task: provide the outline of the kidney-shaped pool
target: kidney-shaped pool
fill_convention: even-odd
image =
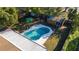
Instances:
[[[44,27],[40,27],[42,28],[35,29],[28,32],[26,32],[24,33],[25,37],[29,38],[31,40],[37,40],[42,36],[50,31],[50,29]]]
[[[35,25],[33,26],[29,29],[23,32],[22,35],[26,38],[35,42],[41,45],[45,42],[50,35],[54,32],[50,27],[40,24],[39,25]]]

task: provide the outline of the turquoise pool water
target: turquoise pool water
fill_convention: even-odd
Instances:
[[[24,35],[25,37],[31,40],[37,40],[42,36],[50,31],[50,29],[45,27],[40,27],[42,28],[39,28],[32,30],[28,32],[25,32]]]

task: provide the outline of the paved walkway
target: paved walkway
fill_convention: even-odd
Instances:
[[[18,34],[10,29],[6,30],[2,32],[0,32],[0,36],[4,38],[14,45],[18,48],[23,51],[46,51],[46,49],[31,41]]]

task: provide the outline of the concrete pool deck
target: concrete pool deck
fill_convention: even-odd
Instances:
[[[15,32],[10,29],[6,30],[2,32],[0,32],[0,36],[4,38],[10,42],[11,43],[18,48],[23,51],[46,51],[46,49],[31,41],[27,39]]]

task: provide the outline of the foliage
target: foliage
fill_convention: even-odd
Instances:
[[[71,33],[66,41],[64,46],[63,49],[68,51],[69,49],[69,51],[76,50],[77,50],[78,47],[77,47],[79,44],[79,13],[77,12],[77,8],[73,9],[70,8],[69,10],[68,17],[70,19],[73,21],[72,26]]]
[[[77,50],[75,49],[79,47],[77,47],[79,44],[79,30],[75,30],[77,31],[74,31],[74,33],[69,35],[69,36],[64,46],[64,50],[70,51],[75,50]]]
[[[4,26],[2,27],[3,28],[3,27],[9,27],[9,26],[13,26],[14,24],[18,23],[18,13],[17,13],[17,9],[15,8],[6,7],[4,8],[4,7],[3,8],[0,8],[0,26]],[[1,28],[1,27],[0,27]]]
[[[24,8],[23,12],[24,10],[27,14],[30,10],[34,13],[39,14],[43,14],[56,16],[61,14],[61,13],[64,8],[58,7],[59,8],[55,7],[51,8],[53,7],[31,7],[27,8]]]
[[[40,14],[51,15],[55,16],[60,15],[63,8],[58,7],[60,8],[55,7],[51,8],[50,7],[46,7],[42,8],[43,7],[36,7],[38,8],[34,7],[29,7],[25,8],[21,7],[20,8],[10,7],[1,7],[0,10],[0,28],[8,27],[12,28],[14,25],[15,24],[19,23],[18,22],[19,17],[18,19],[19,14],[23,13],[26,13],[26,16],[30,10],[34,13],[36,14]],[[20,13],[20,12],[21,12],[22,13]]]

